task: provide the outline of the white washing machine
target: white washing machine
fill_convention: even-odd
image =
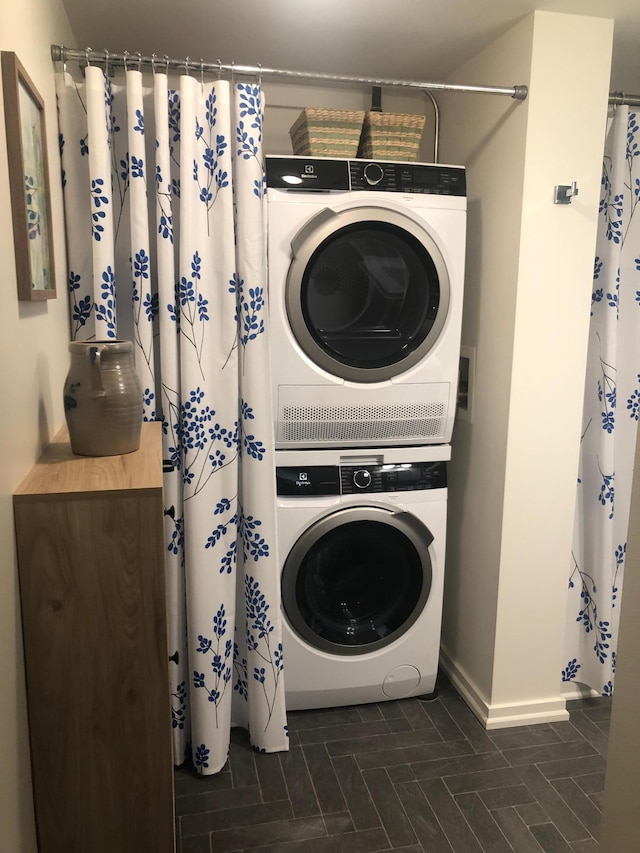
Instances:
[[[273,399],[277,448],[354,447],[447,443],[451,440],[456,403],[462,313],[466,225],[465,168],[443,165],[293,157],[267,157],[268,243]]]
[[[280,554],[286,706],[290,710],[340,706],[431,694],[435,687],[439,654],[444,572],[447,499],[446,461],[450,456],[450,446],[373,449],[365,452],[330,450],[276,451],[278,549]]]

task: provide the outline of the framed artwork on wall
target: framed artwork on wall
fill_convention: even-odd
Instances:
[[[18,293],[18,299],[29,301],[55,298],[56,293],[51,225],[50,194],[45,125],[44,102],[14,52],[2,51],[0,55],[2,76],[15,256]]]

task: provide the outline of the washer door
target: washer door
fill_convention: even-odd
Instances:
[[[284,566],[282,576],[282,600],[284,613],[293,630],[314,648],[340,655],[365,654],[395,641],[416,621],[427,603],[432,581],[432,567],[428,549],[433,537],[428,528],[409,512],[396,512],[379,507],[354,507],[340,510],[320,520],[307,529],[292,547]]]
[[[446,321],[450,299],[450,285],[446,266],[436,243],[420,224],[402,212],[373,206],[362,206],[339,212],[326,209],[311,220],[292,241],[293,258],[286,283],[286,307],[291,330],[302,349],[318,366],[341,378],[357,382],[372,382],[390,379],[422,360],[438,339]]]

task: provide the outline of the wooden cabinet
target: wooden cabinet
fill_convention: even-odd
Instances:
[[[91,458],[72,455],[65,430],[61,431],[14,495],[14,502],[24,640],[35,811],[39,853],[174,853],[173,774],[167,661],[163,531],[161,424],[144,424],[140,450],[121,456]]]

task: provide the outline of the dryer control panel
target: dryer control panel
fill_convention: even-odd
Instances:
[[[351,189],[358,190],[462,196],[466,196],[465,170],[461,167],[387,162],[349,161]]]
[[[333,495],[355,495],[363,493],[383,493],[447,488],[446,463],[442,461],[409,463],[320,466],[278,466],[276,470],[277,492],[278,496],[311,497]]]
[[[438,195],[466,196],[466,180],[464,167],[433,164],[320,158],[266,156],[266,178],[268,187],[298,192],[372,191]]]

